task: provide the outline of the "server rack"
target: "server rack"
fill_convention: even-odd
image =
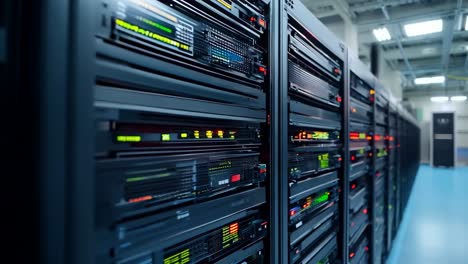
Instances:
[[[95,36],[96,54],[96,77],[94,89],[94,100],[96,125],[96,209],[95,226],[99,243],[95,253],[97,263],[239,263],[245,261],[256,263],[270,262],[266,250],[268,246],[269,213],[267,204],[270,184],[267,169],[270,162],[269,136],[267,114],[269,36],[268,31],[269,1],[189,1],[105,0],[98,4],[99,19]]]
[[[408,202],[418,168],[420,155],[419,151],[413,148],[419,147],[420,130],[418,125],[414,118],[403,108],[400,105],[398,109],[399,114],[398,127],[398,140],[397,145],[399,156],[399,171],[398,173],[399,177],[397,191],[397,203],[398,209],[397,222],[399,227],[404,211]]]
[[[283,107],[282,117],[283,127],[282,157],[283,167],[281,174],[283,178],[281,184],[284,189],[281,193],[283,208],[282,238],[283,242],[281,263],[332,263],[343,258],[338,250],[338,233],[342,233],[338,223],[344,216],[339,214],[342,206],[339,189],[344,182],[343,154],[344,132],[343,100],[345,88],[345,75],[346,53],[345,46],[307,10],[301,2],[293,1],[284,1],[284,11],[282,15],[281,29],[282,59],[281,65],[282,79],[281,83]]]
[[[387,98],[390,98],[388,91],[377,81],[375,85],[376,89],[376,93],[375,108],[376,112],[375,119],[375,133],[374,137],[375,147],[375,174],[373,175],[374,179],[374,195],[375,199],[374,210],[374,226],[373,230],[374,234],[374,249],[375,247],[373,263],[381,263],[385,257],[386,249],[385,232],[388,224],[387,219],[388,212],[387,208],[388,200],[388,194],[387,189],[389,173],[389,165],[388,154],[389,148],[388,144],[389,124],[389,115],[388,117],[389,101]]]
[[[350,87],[349,128],[349,147],[350,159],[348,160],[349,172],[349,182],[347,186],[349,189],[349,231],[347,237],[346,247],[348,247],[348,263],[372,263],[372,252],[374,249],[374,235],[373,230],[375,227],[373,220],[374,210],[374,200],[375,150],[374,146],[375,142],[375,126],[374,121],[375,111],[374,106],[376,93],[375,86],[375,78],[368,70],[366,66],[353,56],[349,56],[350,70]]]
[[[396,105],[391,102],[389,105],[389,121],[388,123],[389,127],[389,131],[387,140],[388,148],[388,159],[389,165],[387,181],[387,217],[386,224],[387,222],[386,231],[386,252],[390,252],[392,245],[393,240],[396,235],[396,192],[397,186],[396,182],[397,178],[397,170],[398,166],[397,161],[397,146],[396,142],[397,134],[397,118]]]

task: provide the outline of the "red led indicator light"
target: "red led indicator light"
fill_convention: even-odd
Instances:
[[[296,213],[296,211],[294,210],[290,210],[290,216],[294,216]]]
[[[261,26],[266,28],[266,21],[265,20],[260,18],[258,21],[258,24],[261,25]]]
[[[334,71],[335,74],[340,74],[341,72],[341,70],[337,68],[335,68]]]
[[[238,223],[233,223],[235,224],[231,224],[229,227],[229,230],[230,234],[234,234],[238,232]]]
[[[256,18],[255,17],[251,17],[250,20],[251,22],[255,22],[256,20]]]
[[[351,156],[351,160],[353,161],[357,158],[355,156]]]
[[[364,251],[369,251],[369,247],[367,246],[366,245],[364,249],[366,250]]]
[[[356,188],[356,184],[352,184],[351,187],[351,189],[355,189]]]
[[[349,258],[353,258],[355,255],[355,254],[353,251],[352,254],[351,252],[349,256],[351,257]]]
[[[339,157],[338,160],[339,161],[341,162],[342,161],[342,157]]]
[[[240,181],[241,177],[241,175],[239,174],[234,174],[236,175],[232,175],[231,178],[231,182],[235,182]]]
[[[342,102],[342,98],[339,96],[337,96],[336,99],[337,102],[341,103]]]
[[[366,207],[364,210],[363,208],[363,213],[366,214],[368,213],[368,209]]]
[[[350,139],[355,140],[359,139],[359,133],[357,132],[350,132]]]
[[[144,201],[151,200],[152,198],[152,196],[148,196],[150,195],[146,196],[131,199],[127,200],[131,203],[135,203]]]
[[[262,66],[258,66],[260,67],[258,68],[260,72],[264,73],[265,76],[266,74],[266,68]]]

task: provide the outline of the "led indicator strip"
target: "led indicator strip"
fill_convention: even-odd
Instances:
[[[228,140],[235,140],[237,132],[235,131],[211,130],[202,131],[198,130],[194,130],[193,132],[181,132],[159,133],[150,134],[132,135],[117,135],[115,138],[116,142],[124,143],[149,142],[155,142],[160,141],[165,142],[176,141],[199,140],[208,139],[212,139],[221,140],[219,139]],[[155,136],[160,137],[159,140],[155,139]],[[147,137],[144,136],[147,135]]]
[[[366,133],[352,132],[350,132],[350,139],[353,140],[359,140],[366,139]]]
[[[326,192],[321,195],[317,197],[314,199],[311,197],[310,196],[306,198],[306,202],[302,205],[302,208],[298,207],[295,207],[289,210],[289,214],[291,218],[292,216],[296,215],[299,212],[305,211],[307,209],[318,205],[329,200],[330,196],[330,192]]]
[[[158,29],[171,34],[173,31],[172,29],[160,24],[156,22],[140,16],[137,16],[136,19],[147,24],[152,26]]]
[[[217,2],[218,2],[230,10],[232,9],[232,2],[228,0],[217,0]]]
[[[167,44],[185,51],[190,51],[190,46],[161,35],[151,31],[141,28],[138,26],[128,22],[121,19],[116,18],[115,23],[117,26],[119,28],[130,31],[159,42]]]
[[[309,139],[316,140],[329,140],[331,139],[330,134],[329,132],[319,131],[305,132],[307,131],[300,131],[295,137],[294,135],[294,139],[306,139],[311,140]],[[338,135],[337,138],[339,138]]]
[[[190,249],[186,249],[182,251],[166,258],[165,258],[163,263],[166,264],[176,264],[174,263],[181,264],[190,263]]]
[[[239,241],[239,232],[238,234],[239,228],[239,224],[237,223],[233,223],[232,225],[226,226],[222,228],[222,239],[223,249],[226,248]]]
[[[329,153],[325,153],[325,154],[318,155],[319,165],[320,165],[320,169],[325,169],[329,168]]]
[[[117,141],[118,142],[140,142],[141,140],[141,136],[137,136],[123,135],[119,135],[119,137],[118,135],[116,139]]]

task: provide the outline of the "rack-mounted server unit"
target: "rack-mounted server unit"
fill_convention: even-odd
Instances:
[[[339,237],[342,233],[339,227],[341,206],[340,191],[343,178],[343,144],[344,140],[343,129],[344,120],[343,116],[344,78],[346,54],[344,45],[322,24],[314,17],[300,1],[284,1],[285,9],[281,28],[283,45],[282,56],[285,81],[281,89],[287,90],[286,97],[281,99],[287,107],[287,116],[284,120],[287,130],[287,138],[282,139],[287,142],[287,165],[288,187],[287,194],[282,197],[288,204],[288,218],[287,237],[288,263],[333,263],[341,258],[341,253],[338,249]]]
[[[267,117],[268,27],[269,1],[221,1],[203,0],[197,1],[102,0],[99,5],[100,19],[95,37],[96,51],[95,107],[96,147],[95,157],[96,177],[96,226],[98,243],[96,263],[243,263],[268,263],[267,245],[269,213],[266,204],[268,192],[268,152],[266,124]]]

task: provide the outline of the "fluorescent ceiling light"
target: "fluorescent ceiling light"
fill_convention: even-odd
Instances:
[[[414,79],[414,83],[417,85],[421,85],[432,84],[444,83],[445,81],[445,76],[435,76],[431,77],[423,77]]]
[[[431,97],[431,101],[434,102],[446,102],[450,99],[447,97]]]
[[[433,33],[440,32],[443,30],[443,23],[442,19],[436,19],[438,20],[433,20],[415,23],[408,24],[404,25],[404,29],[407,36],[411,37],[429,34]]]
[[[375,29],[374,28],[373,33],[377,41],[381,42],[383,41],[387,41],[391,39],[391,36],[387,28],[385,27],[380,27],[382,28]]]
[[[449,99],[452,101],[459,101],[457,102],[465,101],[467,100],[467,96],[453,96]]]

